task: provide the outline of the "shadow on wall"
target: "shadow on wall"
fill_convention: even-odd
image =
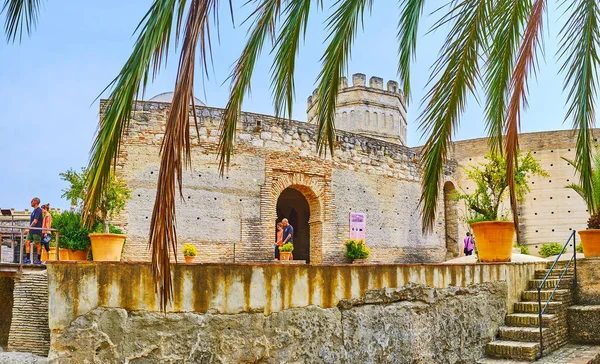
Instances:
[[[4,277],[0,276],[0,300],[1,304],[0,313],[0,347],[5,350],[8,345],[8,340],[12,317],[12,313],[14,301],[14,297],[13,293],[14,289],[14,280],[10,277]]]

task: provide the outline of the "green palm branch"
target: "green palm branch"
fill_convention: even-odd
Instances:
[[[587,206],[590,215],[597,215],[600,211],[600,154],[597,153],[592,156],[593,162],[593,166],[591,170],[592,182],[592,189],[591,193],[585,190],[580,180],[579,184],[573,183],[566,185],[565,187],[573,190],[583,199]],[[577,173],[581,175],[581,166],[576,164],[575,161],[564,157],[560,157],[574,167]]]
[[[28,36],[33,30],[37,23],[41,4],[41,0],[5,0],[0,11],[0,15],[5,14],[6,18],[5,19],[4,27],[8,43],[9,42],[14,42],[18,39],[20,43],[25,32]]]
[[[516,209],[518,193],[515,188],[516,157],[519,151],[518,136],[522,109],[527,106],[527,82],[535,69],[537,53],[544,48],[540,40],[547,0],[462,0],[449,2],[433,14],[440,17],[433,29],[448,32],[432,71],[419,122],[426,141],[422,149],[422,183],[421,206],[424,232],[432,229],[436,218],[444,167],[451,144],[469,95],[477,96],[481,85],[485,96],[485,121],[492,148],[506,154],[512,208]],[[190,161],[189,111],[193,112],[193,74],[198,69],[207,74],[211,40],[210,23],[217,16],[218,0],[155,0],[137,28],[138,37],[131,55],[118,75],[109,86],[110,93],[93,146],[85,207],[92,211],[118,156],[120,142],[126,130],[137,99],[167,59],[171,38],[182,39],[175,95],[169,115],[162,150],[158,187],[149,240],[153,253],[152,264],[160,289],[163,308],[170,297],[169,255],[176,243],[174,198],[178,188],[181,194],[182,171]],[[245,96],[250,90],[253,69],[268,37],[272,40],[270,51],[274,53],[271,82],[276,115],[292,116],[295,62],[314,5],[331,12],[326,21],[326,49],[322,57],[322,69],[317,78],[318,101],[318,123],[317,146],[320,154],[335,153],[335,107],[339,82],[345,71],[363,17],[373,6],[386,5],[368,0],[336,0],[325,6],[322,0],[254,0],[246,4],[254,7],[249,20],[250,30],[246,44],[232,72],[230,97],[223,115],[219,147],[220,169],[224,174],[234,151],[236,128]],[[600,182],[593,179],[592,134],[595,110],[598,58],[600,39],[598,0],[575,0],[565,3],[566,25],[561,31],[563,68],[569,108],[566,116],[578,131],[575,165],[579,171],[581,188],[587,197],[586,202],[596,210],[598,203],[591,199]],[[410,98],[410,65],[416,53],[417,36],[425,0],[400,0],[398,19],[398,71],[406,97]],[[6,14],[5,29],[8,41],[14,41],[33,29],[39,12],[39,0],[5,0],[1,14]],[[200,64],[192,60],[199,55]]]

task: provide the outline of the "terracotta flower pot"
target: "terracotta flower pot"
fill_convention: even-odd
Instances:
[[[85,250],[86,251],[79,250],[73,251],[69,249],[68,252],[68,256],[69,260],[74,261],[87,261],[88,256],[89,252],[89,249]]]
[[[580,236],[583,249],[584,256],[587,258],[600,257],[600,229],[590,229],[578,231]]]
[[[488,222],[480,222],[471,224],[474,234],[479,260],[483,262],[507,262],[511,260],[514,235],[514,226],[513,222],[494,221]]]
[[[280,252],[280,260],[292,260],[290,259],[292,254],[291,252],[290,252]]]
[[[44,261],[56,261],[56,247],[50,247],[50,251],[48,254],[43,248],[42,251],[42,255],[41,260]],[[64,248],[60,248],[59,251],[59,257],[60,261],[68,261],[69,259],[69,249]]]
[[[193,263],[195,258],[195,256],[184,256],[185,262],[186,263]]]
[[[94,261],[121,261],[121,254],[126,235],[120,234],[108,234],[102,233],[100,234],[89,234],[91,242],[91,247]]]

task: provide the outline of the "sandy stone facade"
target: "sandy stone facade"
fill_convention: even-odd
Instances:
[[[243,113],[237,132],[236,149],[229,169],[224,177],[219,177],[216,153],[222,109],[197,107],[199,136],[192,125],[192,167],[184,175],[184,200],[179,203],[177,220],[179,242],[192,242],[199,247],[198,262],[223,262],[266,261],[272,258],[276,222],[283,217],[278,207],[285,190],[292,189],[300,192],[308,205],[308,211],[297,211],[299,221],[308,222],[295,233],[307,235],[304,248],[296,242],[298,253],[306,252],[306,256],[299,259],[312,263],[347,263],[343,242],[349,237],[349,212],[361,212],[367,215],[366,239],[372,252],[370,259],[374,262],[439,262],[445,260],[446,250],[443,198],[440,199],[440,222],[432,234],[422,235],[418,207],[420,188],[418,157],[414,150],[403,145],[343,131],[338,132],[335,158],[321,157],[316,152],[316,126],[303,122],[278,119],[272,116]],[[129,132],[122,144],[117,169],[132,190],[132,199],[118,222],[129,235],[123,256],[125,260],[148,260],[147,238],[158,173],[159,151],[163,136],[169,104],[160,102],[139,102],[133,113]],[[448,168],[448,180],[452,179],[454,168],[451,164]]]
[[[454,190],[472,191],[474,183],[465,179],[465,168],[483,161],[488,149],[487,138],[454,142],[445,170],[439,196],[438,217],[434,233],[422,235],[419,202],[421,190],[420,147],[406,147],[406,105],[395,81],[389,81],[384,91],[382,78],[372,77],[367,88],[365,74],[354,74],[351,87],[344,78],[341,83],[336,120],[338,127],[335,156],[321,157],[316,152],[316,93],[308,98],[307,122],[285,120],[266,115],[243,113],[237,130],[235,153],[225,177],[219,177],[217,151],[222,110],[204,106],[197,106],[199,136],[192,124],[192,166],[184,175],[184,199],[180,202],[177,219],[179,242],[191,242],[200,248],[197,262],[232,262],[265,261],[271,259],[276,223],[291,212],[300,242],[296,242],[298,259],[313,263],[346,263],[343,241],[349,237],[349,212],[359,212],[367,215],[366,241],[372,252],[370,261],[386,263],[416,263],[439,262],[462,255],[462,240],[468,228],[464,218],[465,206],[451,197]],[[584,229],[588,216],[585,205],[579,196],[564,186],[577,181],[574,168],[561,157],[574,158],[576,139],[570,130],[521,134],[520,147],[525,152],[531,152],[550,176],[530,179],[530,191],[520,209],[521,236],[532,254],[536,254],[543,243],[564,242],[572,230]],[[133,191],[133,197],[119,222],[128,234],[124,260],[148,260],[147,238],[158,173],[160,147],[163,138],[169,103],[145,100],[135,106],[129,132],[123,141],[117,169]],[[300,192],[293,197],[289,190]]]

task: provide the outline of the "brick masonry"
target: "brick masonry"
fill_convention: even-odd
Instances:
[[[12,318],[8,340],[8,351],[27,352],[37,354],[43,356],[47,356],[50,343],[50,332],[48,324],[48,281],[46,271],[42,273],[34,274],[24,274],[14,278]]]

